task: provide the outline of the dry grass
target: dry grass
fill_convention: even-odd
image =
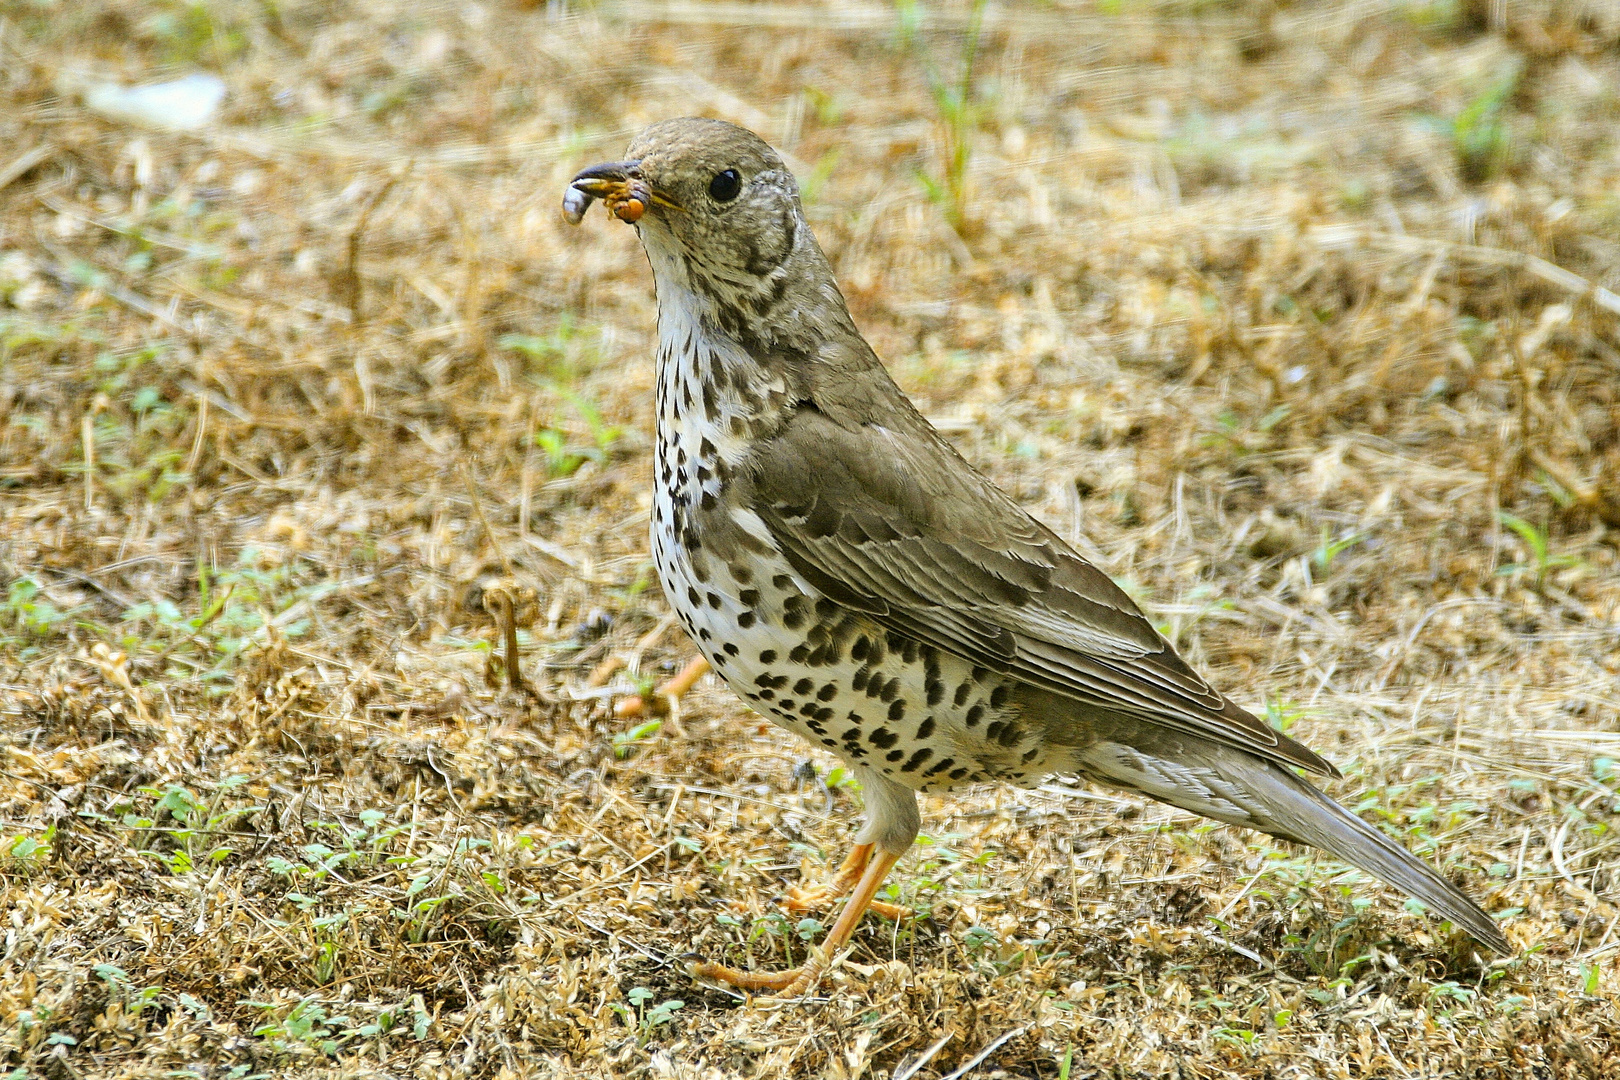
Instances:
[[[1142,2],[992,6],[977,59],[979,107],[945,132],[929,80],[956,70],[966,7],[632,4],[611,6],[138,0],[0,6],[0,908],[0,1066],[15,1076],[957,1076],[1423,1076],[1617,1076],[1620,764],[1620,339],[1610,290],[1620,290],[1620,18],[1595,4]],[[810,212],[861,323],[904,385],[982,467],[1137,593],[1193,661],[1345,768],[1335,794],[1443,865],[1504,920],[1523,955],[1485,967],[1392,893],[1338,866],[1129,798],[1066,787],[975,790],[925,805],[928,835],[894,880],[915,921],[870,920],[816,1002],[755,1008],[684,977],[679,953],[780,965],[804,944],[773,898],[841,856],[860,798],[826,776],[834,762],[762,723],[710,679],[682,703],[679,737],[613,720],[611,703],[686,661],[647,564],[650,282],[632,232],[597,216],[571,231],[556,212],[564,180],[652,118],[715,114],[758,128],[814,179]],[[195,136],[142,132],[87,113],[78,88],[202,66],[230,83],[223,122]],[[521,638],[538,701],[502,694],[479,592],[504,577],[537,590]],[[960,208],[931,204],[916,173],[939,177],[954,139],[972,148]],[[629,666],[598,689],[588,675],[615,657]]]

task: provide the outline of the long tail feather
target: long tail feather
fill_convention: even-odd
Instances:
[[[1154,753],[1143,742],[1135,746],[1113,741],[1091,745],[1079,763],[1089,777],[1138,791],[1192,812],[1316,847],[1382,880],[1423,903],[1438,916],[1457,925],[1484,946],[1504,956],[1514,951],[1496,922],[1469,897],[1426,863],[1298,776],[1266,760],[1215,744],[1191,747],[1182,742],[1174,755]]]

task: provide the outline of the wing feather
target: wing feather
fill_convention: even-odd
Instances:
[[[873,616],[880,624],[990,669],[1012,674],[1034,686],[1101,709],[1124,712],[1319,773],[1337,774],[1331,764],[1228,701],[1178,657],[1124,592],[976,471],[919,419],[908,431],[870,423],[841,425],[809,404],[800,407],[772,438],[760,444],[749,475],[751,508],[805,581],[840,603]]]

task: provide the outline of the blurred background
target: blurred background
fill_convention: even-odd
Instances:
[[[0,1067],[22,1076],[943,1076],[978,1060],[975,1076],[1604,1075],[1614,1064],[1620,759],[1620,7],[1530,0],[610,3],[6,0],[0,3],[0,883]],[[596,211],[573,229],[558,214],[565,182],[656,119],[717,116],[751,127],[785,153],[857,321],[906,391],[963,453],[1130,591],[1184,655],[1230,695],[1341,765],[1333,793],[1441,866],[1503,919],[1525,955],[1481,969],[1463,943],[1359,873],[1140,800],[1063,783],[925,799],[925,838],[891,882],[911,920],[869,919],[822,1003],[765,1015],[683,975],[681,953],[780,967],[820,931],[775,898],[838,861],[861,802],[836,762],[766,725],[711,678],[662,717],[626,708],[694,655],[669,617],[647,555],[654,322],[651,280],[634,231]],[[511,599],[526,694],[511,690],[490,596]]]

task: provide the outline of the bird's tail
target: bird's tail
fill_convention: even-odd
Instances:
[[[1154,768],[1164,762],[1137,749],[1115,744],[1107,750],[1098,746],[1087,756],[1087,774],[1132,788],[1194,813],[1256,829],[1278,837],[1316,847],[1388,883],[1423,903],[1435,914],[1465,930],[1475,941],[1499,954],[1510,955],[1514,951],[1494,919],[1440,873],[1300,777],[1268,761],[1226,747],[1210,746],[1197,764],[1182,757],[1170,771]]]

